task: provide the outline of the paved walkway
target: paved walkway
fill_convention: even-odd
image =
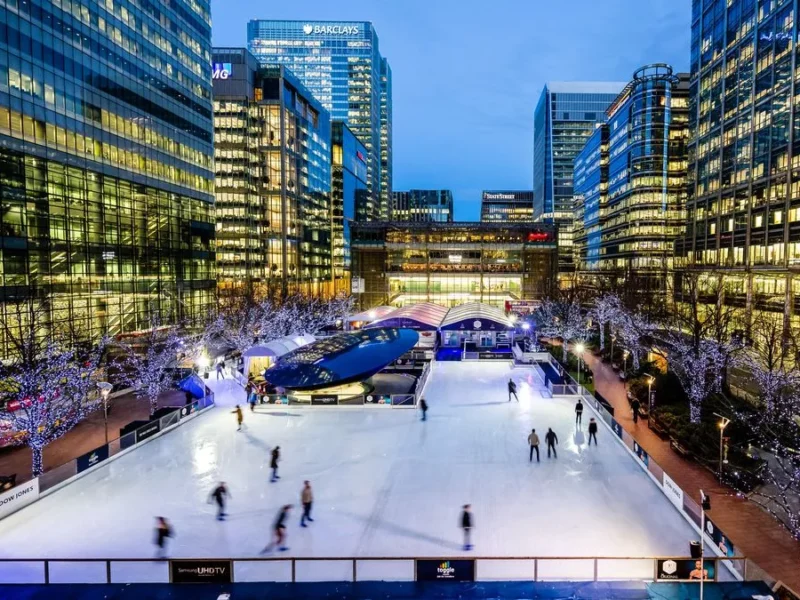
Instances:
[[[590,353],[585,353],[585,360],[593,371],[595,387],[615,409],[615,418],[680,487],[700,503],[700,488],[711,496],[712,506],[709,516],[729,537],[741,554],[753,560],[772,577],[785,583],[794,590],[800,590],[800,546],[779,523],[755,504],[744,498],[737,497],[731,489],[718,483],[715,476],[700,465],[684,459],[671,450],[668,442],[663,440],[650,430],[645,420],[634,425],[625,386],[611,366]]]
[[[61,465],[98,447],[105,443],[104,415],[101,408],[60,438],[44,448],[43,461],[45,471]],[[132,421],[149,419],[149,404],[146,400],[138,399],[130,394],[111,399],[111,409],[108,416],[109,441],[118,438],[120,429]],[[17,485],[31,478],[32,455],[27,445],[0,449],[0,474],[5,476],[17,474]],[[184,393],[176,390],[162,394],[159,400],[159,407],[176,406],[183,406],[185,399]]]

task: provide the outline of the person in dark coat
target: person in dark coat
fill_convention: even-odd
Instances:
[[[473,547],[471,543],[471,531],[474,526],[474,522],[470,504],[463,505],[463,510],[461,516],[460,525],[463,530],[464,536],[464,545],[463,547],[465,551],[471,550]]]
[[[576,420],[576,426],[580,426],[582,423],[582,415],[584,408],[581,400],[579,399],[575,406]]]
[[[557,435],[553,432],[551,428],[548,428],[548,432],[545,436],[545,440],[547,444],[548,452],[548,459],[551,454],[551,449],[555,458],[557,458],[556,445],[558,444],[558,440]]]
[[[428,409],[428,405],[425,399],[421,397],[420,401],[419,406],[422,416],[421,419],[422,421],[426,421],[426,414]]]
[[[225,482],[220,482],[210,494],[209,501],[213,500],[217,505],[217,520],[223,520],[226,515],[225,510],[225,503],[230,494],[226,486]]]
[[[292,505],[288,504],[282,507],[273,526],[273,539],[264,549],[261,553],[266,553],[272,551],[273,548],[277,547],[279,551],[285,551],[289,548],[285,545],[286,535],[286,524]]]
[[[634,398],[634,399],[631,403],[633,419],[634,424],[638,424],[640,405],[641,407],[640,403],[638,399]]]
[[[597,433],[598,427],[597,423],[594,418],[591,418],[588,429],[589,434],[589,438],[588,445],[592,445],[590,444],[593,438],[596,446],[597,444],[597,439],[596,435]]]
[[[157,546],[157,556],[162,558],[166,557],[166,540],[171,537],[173,537],[173,531],[166,518],[164,517],[156,517],[156,530],[155,543]]]
[[[272,476],[271,481],[274,482],[280,478],[277,473],[278,471],[278,465],[280,458],[280,447],[276,446],[272,451],[271,456],[271,461],[270,466],[272,470]]]
[[[515,382],[511,379],[509,379],[508,384],[508,401],[510,402],[512,394],[513,394],[514,398],[518,401],[517,391],[517,387]]]

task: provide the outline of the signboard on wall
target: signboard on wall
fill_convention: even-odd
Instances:
[[[38,478],[32,480],[14,487],[0,495],[0,519],[19,510],[37,500],[39,496],[39,483]]]
[[[365,282],[364,278],[358,277],[352,277],[351,282],[351,294],[360,294],[365,293]]]

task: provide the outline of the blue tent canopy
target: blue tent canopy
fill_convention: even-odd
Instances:
[[[205,386],[201,379],[196,375],[193,374],[180,381],[178,385],[179,389],[190,392],[195,398],[202,398],[205,394]]]

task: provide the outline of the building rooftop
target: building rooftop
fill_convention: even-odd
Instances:
[[[556,81],[545,83],[545,89],[552,93],[600,93],[617,94],[626,86],[627,82],[608,82],[604,81],[584,82],[579,81],[565,82]]]

